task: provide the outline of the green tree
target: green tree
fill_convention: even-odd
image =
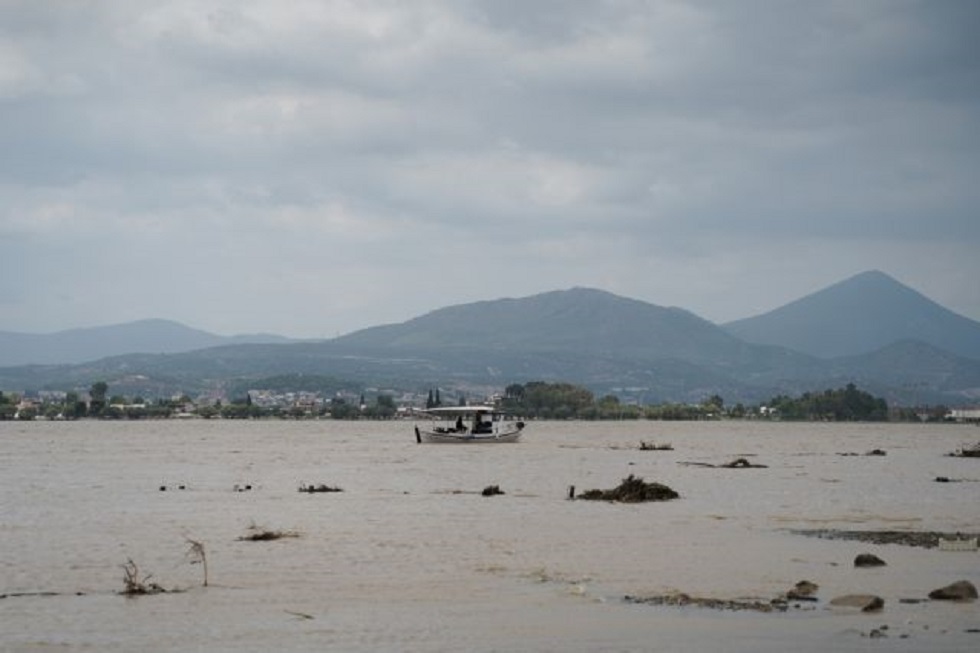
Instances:
[[[348,420],[360,418],[360,412],[359,408],[352,405],[342,398],[332,398],[330,406],[330,414],[333,419],[346,419]]]
[[[99,381],[92,384],[89,394],[90,394],[88,413],[91,416],[101,417],[106,410],[106,398],[108,390],[107,382]]]
[[[0,392],[0,420],[11,420],[15,417],[19,400],[15,395],[11,395]]]

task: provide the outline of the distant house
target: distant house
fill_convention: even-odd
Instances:
[[[980,408],[971,408],[967,409],[951,409],[947,414],[945,419],[958,422],[980,422]]]

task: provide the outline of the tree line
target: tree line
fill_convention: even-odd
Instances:
[[[613,393],[597,397],[588,389],[571,383],[533,381],[522,384],[509,384],[499,399],[497,408],[503,412],[529,419],[624,420],[628,419],[691,420],[752,417],[787,420],[852,421],[882,421],[889,418],[889,409],[885,400],[860,390],[852,382],[842,388],[803,393],[799,398],[779,394],[764,405],[747,407],[740,403],[729,407],[719,395],[711,395],[699,403],[682,404],[672,403],[644,406],[622,403]],[[88,402],[81,400],[78,393],[67,393],[63,401],[18,409],[18,396],[0,392],[0,419],[62,418],[141,419],[165,418],[186,412],[193,402],[187,397],[147,402],[138,397],[130,401],[120,396],[108,396],[108,385],[100,381],[91,386]],[[245,394],[239,398],[223,403],[192,407],[192,413],[199,417],[235,419],[278,418],[390,419],[398,415],[398,407],[391,395],[379,394],[369,404],[362,393],[359,402],[336,397],[317,403],[284,407],[254,405],[249,394]],[[429,391],[426,408],[442,405],[442,396],[437,388]],[[908,413],[902,413],[898,419],[910,418]],[[458,403],[466,403],[461,395]]]

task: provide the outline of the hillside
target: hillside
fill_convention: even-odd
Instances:
[[[129,323],[99,327],[73,329],[47,334],[32,334],[0,331],[0,367],[36,364],[42,365],[80,363],[129,353],[172,353],[189,351],[229,344],[252,343],[283,343],[289,340],[278,336],[262,334],[225,337],[194,329],[173,321],[157,319],[148,319]]]
[[[568,290],[548,292],[520,299],[503,299],[446,307],[400,324],[369,328],[333,340],[338,346],[374,349],[455,349],[476,347],[503,352],[548,352],[571,351],[598,356],[639,357],[645,360],[672,358],[696,362],[737,359],[742,345],[740,341],[715,325],[687,311],[677,308],[666,308],[594,289],[576,288]]]
[[[902,339],[857,355],[819,358],[784,347],[747,343],[724,329],[682,309],[666,308],[592,289],[576,288],[515,299],[511,298],[446,307],[399,324],[374,327],[331,340],[277,344],[249,344],[213,346],[182,352],[126,354],[74,364],[0,367],[0,390],[86,389],[96,380],[105,380],[115,392],[146,396],[168,396],[176,392],[211,393],[250,384],[275,375],[296,374],[324,376],[366,386],[421,392],[433,387],[454,388],[467,394],[498,390],[509,384],[533,381],[565,381],[589,387],[597,395],[612,393],[627,401],[646,403],[697,402],[717,393],[731,403],[764,401],[778,394],[796,394],[854,383],[894,402],[968,403],[980,397],[980,362],[918,340]],[[873,274],[862,280],[886,295],[898,292]],[[829,310],[840,310],[841,301],[817,300]],[[853,284],[844,283],[844,295],[857,294]],[[914,309],[924,304],[918,301],[903,304]]]
[[[732,322],[722,325],[729,333],[747,342],[783,347],[822,358],[866,354],[901,341],[916,340],[963,357],[980,360],[980,323],[954,313],[882,272],[869,270],[761,315]]]

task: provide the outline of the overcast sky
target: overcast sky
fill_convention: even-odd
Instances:
[[[373,325],[400,322],[447,305],[587,286],[664,306],[680,306],[717,323],[758,314],[866,270],[879,269],[957,312],[980,321],[980,2],[882,0],[666,2],[265,0],[0,1],[0,330],[42,332],[163,317],[220,334],[270,332],[299,337],[330,337]]]

